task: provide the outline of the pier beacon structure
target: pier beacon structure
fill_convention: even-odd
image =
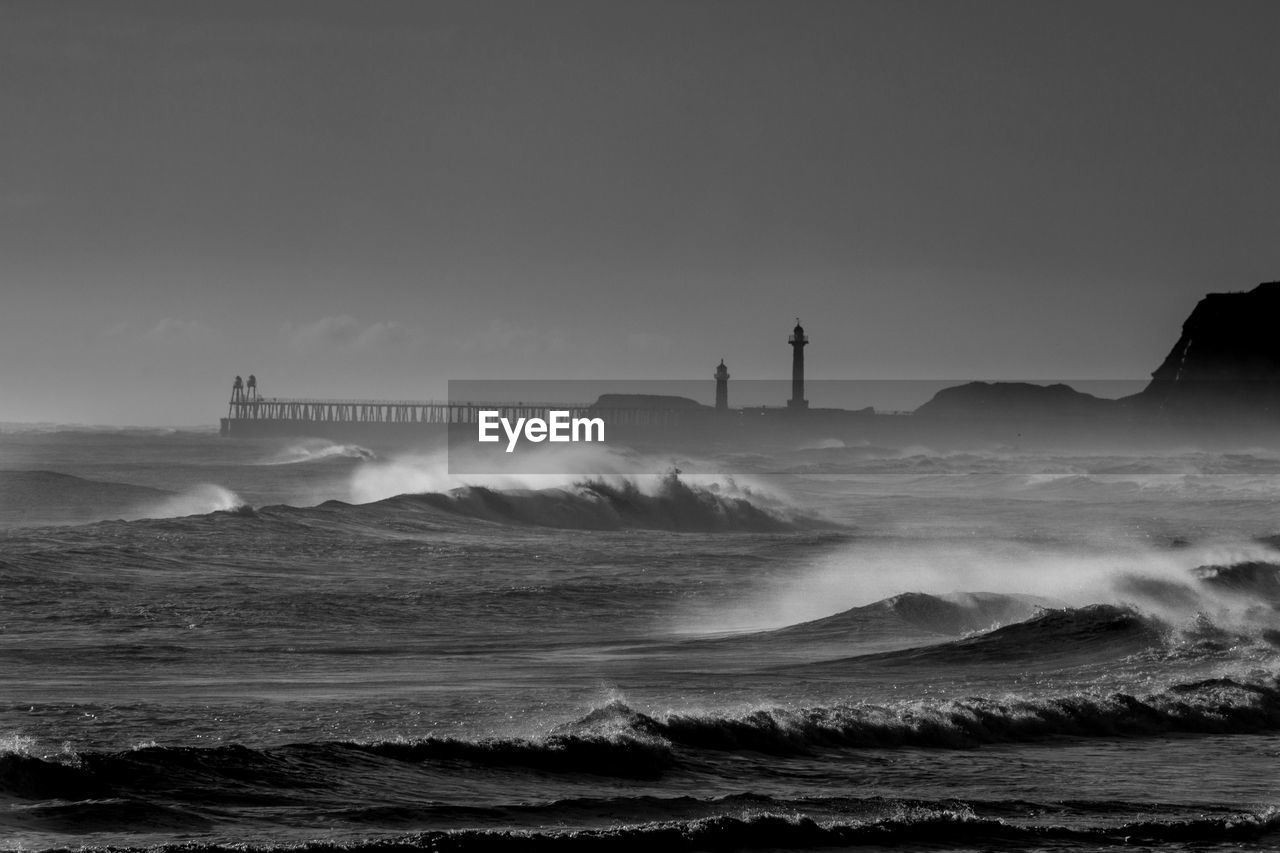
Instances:
[[[723,359],[722,359],[714,375],[716,381],[715,400],[715,407],[717,411],[728,411],[728,390],[727,385],[730,375]]]
[[[804,397],[804,353],[803,349],[809,342],[798,317],[793,332],[788,341],[793,349],[792,390],[792,397],[787,403],[788,408],[795,409],[808,409],[808,402]]]

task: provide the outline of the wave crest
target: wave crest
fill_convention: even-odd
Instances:
[[[309,439],[292,445],[281,450],[263,464],[270,465],[286,465],[315,462],[329,460],[352,459],[366,461],[372,461],[378,458],[375,452],[358,444],[336,443],[321,439]]]
[[[38,757],[25,748],[0,754],[0,792],[23,799],[96,798],[152,792],[217,800],[219,790],[239,801],[276,798],[280,789],[311,785],[310,767],[327,766],[335,773],[359,764],[354,754],[400,762],[466,762],[494,768],[526,768],[550,773],[655,780],[701,751],[804,755],[818,749],[973,748],[989,744],[1034,742],[1059,738],[1102,738],[1156,736],[1172,733],[1233,734],[1280,730],[1280,691],[1276,684],[1214,679],[1182,684],[1146,696],[1077,694],[1021,700],[981,697],[888,705],[857,704],[795,708],[758,708],[736,713],[671,712],[660,715],[643,713],[617,699],[537,739],[433,737],[365,743],[338,741],[253,749],[235,744],[210,748],[150,746],[118,752],[91,752]]]
[[[693,484],[682,481],[676,471],[661,478],[651,490],[632,479],[592,479],[576,482],[571,487],[533,490],[499,490],[478,486],[464,486],[445,493],[429,493],[389,499],[393,501],[421,503],[454,515],[496,523],[588,530],[649,529],[691,532],[774,532],[801,529],[833,528],[837,525],[798,513],[780,499],[729,483]]]
[[[236,493],[224,487],[214,484],[201,484],[141,510],[137,517],[144,518],[176,518],[234,511],[244,514],[251,513],[250,507]]]
[[[610,713],[627,717],[631,728],[687,748],[790,754],[825,747],[866,748],[928,747],[939,748],[970,748],[987,744],[1037,741],[1061,737],[1153,736],[1170,733],[1248,733],[1280,729],[1280,689],[1275,685],[1215,679],[1172,686],[1168,690],[1140,697],[1123,693],[1104,695],[1075,694],[1036,699],[1006,700],[981,697],[885,706],[861,704],[794,709],[780,708],[756,709],[733,715],[675,713],[655,718],[624,707],[613,708]]]
[[[1112,657],[1127,655],[1162,645],[1169,631],[1163,624],[1128,607],[1099,604],[1080,608],[1040,609],[1031,618],[995,627],[990,630],[947,643],[903,652],[890,652],[878,658],[966,662],[994,662],[1033,659],[1039,660],[1086,655],[1092,658],[1101,655]]]
[[[262,853],[300,849],[346,853],[397,850],[501,851],[558,850],[626,851],[659,849],[669,851],[738,850],[787,850],[845,848],[856,846],[997,849],[1027,849],[1045,846],[1102,846],[1245,842],[1271,838],[1280,828],[1280,813],[1275,809],[1089,825],[1017,821],[980,814],[966,803],[889,804],[881,813],[860,817],[844,815],[813,815],[797,810],[753,809],[691,818],[642,821],[604,827],[474,828],[435,830],[384,837],[254,847]],[[190,853],[223,853],[243,846],[189,842],[150,849]]]

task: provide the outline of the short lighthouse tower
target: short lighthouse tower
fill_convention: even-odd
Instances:
[[[787,402],[788,408],[797,409],[808,409],[808,402],[804,397],[804,348],[809,341],[800,322],[798,317],[793,332],[788,341],[793,349],[792,384],[792,398]]]
[[[730,375],[726,366],[722,359],[714,375],[716,381],[715,402],[715,407],[717,411],[727,411],[728,407],[728,394],[727,383]]]

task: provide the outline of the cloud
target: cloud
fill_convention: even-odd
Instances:
[[[286,321],[281,330],[291,348],[301,352],[313,352],[326,349],[342,349],[356,351],[368,351],[395,346],[411,346],[421,342],[422,336],[418,330],[394,320],[386,321],[366,322],[349,315],[339,315],[319,319],[313,322],[296,325]]]
[[[117,345],[140,345],[147,346],[175,344],[185,346],[218,344],[224,339],[221,331],[215,327],[199,321],[173,317],[164,317],[148,325],[147,321],[136,318],[112,323],[97,330],[97,339]]]
[[[216,329],[202,322],[170,317],[165,317],[154,324],[142,336],[144,340],[159,343],[177,342],[187,344],[199,344],[215,342],[220,336]]]
[[[566,352],[572,348],[568,339],[559,329],[541,330],[515,324],[500,318],[494,318],[481,332],[468,336],[463,343],[464,349],[485,352],[528,354],[543,352],[557,353]]]

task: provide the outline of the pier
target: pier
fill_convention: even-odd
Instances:
[[[570,417],[602,418],[608,427],[637,428],[665,428],[699,421],[716,411],[710,408],[672,408],[633,406],[606,406],[578,403],[451,401],[425,401],[291,398],[263,397],[256,393],[256,382],[246,387],[237,376],[226,417],[221,419],[220,431],[223,436],[310,435],[329,435],[367,428],[372,431],[410,434],[417,429],[477,424],[480,411],[497,411],[499,416],[513,422],[520,418],[548,418],[550,411],[568,411]]]
[[[672,429],[721,432],[726,428],[761,422],[760,415],[773,422],[779,413],[760,408],[731,410],[728,401],[728,369],[722,359],[715,373],[715,407],[702,405],[690,398],[647,394],[605,394],[593,403],[569,403],[490,401],[431,401],[263,397],[259,392],[256,375],[234,378],[227,416],[221,419],[220,431],[223,436],[249,437],[290,435],[341,438],[360,435],[413,440],[441,427],[456,435],[458,426],[478,425],[481,411],[497,411],[498,417],[514,423],[521,419],[540,418],[548,421],[550,411],[567,411],[569,418],[601,418],[610,432],[659,432]],[[784,411],[811,416],[804,394],[804,346],[810,342],[798,320],[788,343],[793,347],[793,396]]]

